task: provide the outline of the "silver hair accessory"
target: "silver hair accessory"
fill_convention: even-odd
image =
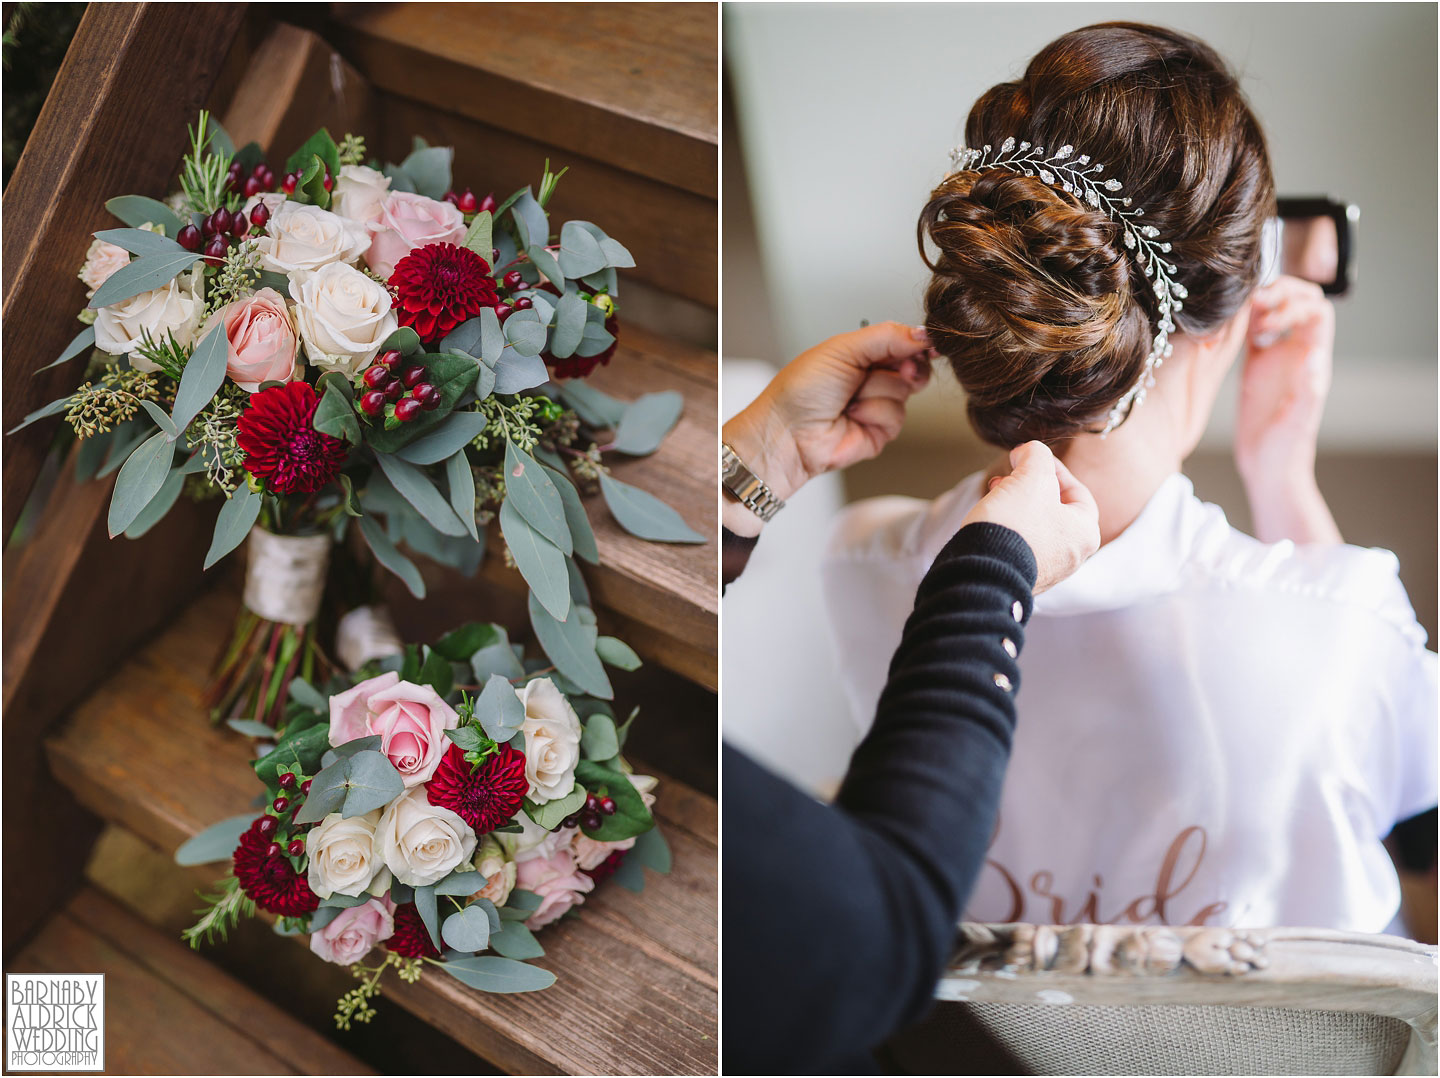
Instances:
[[[1130,208],[1131,197],[1115,195],[1124,185],[1117,178],[1098,179],[1105,167],[1083,154],[1073,157],[1074,148],[1068,144],[1046,157],[1045,148],[1007,137],[996,153],[988,143],[980,150],[960,146],[950,152],[955,171],[977,171],[1000,168],[1028,176],[1037,176],[1048,185],[1057,186],[1111,217],[1122,226],[1124,246],[1131,251],[1147,278],[1151,279],[1159,313],[1158,327],[1138,381],[1124,394],[1108,414],[1108,422],[1100,434],[1104,438],[1144,400],[1147,389],[1155,384],[1154,372],[1173,351],[1168,336],[1176,328],[1171,315],[1181,309],[1188,292],[1174,277],[1179,268],[1161,256],[1171,251],[1171,244],[1161,240],[1158,228],[1138,221],[1144,214],[1143,207]]]

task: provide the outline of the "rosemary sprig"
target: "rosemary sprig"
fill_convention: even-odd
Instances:
[[[191,150],[184,160],[180,182],[187,203],[190,209],[207,215],[226,204],[229,161],[211,152],[209,146],[213,133],[209,128],[210,114],[202,109],[195,127],[187,127],[191,140]]]
[[[256,904],[241,890],[238,878],[230,875],[218,884],[218,893],[213,895],[199,894],[206,907],[195,911],[200,917],[196,924],[182,933],[182,938],[193,948],[198,950],[202,942],[209,944],[217,938],[223,941],[228,939],[228,932],[237,925],[241,917],[254,916]]]

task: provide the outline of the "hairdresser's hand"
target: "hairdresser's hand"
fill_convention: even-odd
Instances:
[[[786,365],[751,405],[724,425],[723,438],[747,464],[783,501],[812,477],[874,457],[897,435],[904,421],[907,398],[927,384],[930,374],[931,347],[922,329],[886,322],[835,336],[805,352]],[[742,505],[726,499],[723,524],[738,535],[756,535],[762,523]]]
[[[1036,595],[1065,579],[1099,549],[1098,506],[1090,493],[1043,442],[1031,441],[1013,449],[1010,454],[1012,470],[1008,476],[991,479],[989,491],[973,508],[962,523],[992,522],[1018,532],[1030,546],[1037,563]]]
[[[1257,537],[1268,542],[1289,539],[1298,542],[1341,542],[1340,535],[1320,495],[1315,478],[1315,456],[1321,419],[1332,376],[1335,310],[1318,285],[1292,277],[1282,277],[1254,294],[1247,334],[1248,353],[1242,375],[1235,439],[1235,459],[1251,505]]]

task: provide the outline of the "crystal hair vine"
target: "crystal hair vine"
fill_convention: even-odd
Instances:
[[[1037,178],[1047,185],[1057,186],[1114,219],[1122,228],[1123,242],[1152,283],[1159,315],[1156,331],[1140,377],[1109,412],[1107,424],[1100,433],[1103,438],[1116,427],[1145,399],[1147,390],[1155,384],[1154,372],[1173,351],[1168,335],[1175,330],[1172,314],[1182,309],[1188,290],[1173,278],[1179,268],[1162,256],[1171,252],[1171,243],[1161,240],[1158,228],[1138,221],[1145,214],[1142,207],[1131,208],[1132,198],[1116,194],[1124,187],[1117,178],[1099,179],[1105,167],[1084,154],[1072,157],[1075,148],[1067,143],[1047,157],[1044,148],[1009,136],[996,151],[988,144],[979,150],[962,146],[950,151],[954,172],[1002,169]]]

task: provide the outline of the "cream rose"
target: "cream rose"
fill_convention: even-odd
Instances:
[[[505,856],[505,852],[494,836],[487,836],[479,845],[474,860],[474,869],[486,877],[486,883],[472,898],[486,898],[498,907],[505,904],[515,884],[517,876],[517,864]]]
[[[306,852],[308,860],[307,882],[314,893],[323,899],[339,894],[356,897],[368,890],[374,893],[383,893],[390,884],[390,872],[380,861],[374,848],[375,833],[381,814],[379,809],[365,815],[347,818],[333,812],[306,835]]]
[[[441,202],[410,192],[392,192],[381,204],[378,215],[368,225],[373,237],[365,256],[367,264],[377,273],[388,280],[394,271],[395,265],[416,247],[446,242],[458,245],[464,238],[466,230],[463,213],[451,203]]]
[[[285,274],[317,269],[335,263],[353,264],[368,246],[368,234],[363,226],[317,206],[287,201],[274,211],[257,243],[263,269]]]
[[[565,697],[548,677],[530,681],[517,693],[527,713],[522,728],[525,740],[526,776],[530,783],[528,796],[538,805],[566,796],[573,789],[575,768],[578,762],[581,727],[578,716]]]
[[[365,166],[343,165],[332,193],[331,211],[339,215],[360,224],[366,224],[379,217],[382,205],[389,193],[390,179],[377,170]]]
[[[136,352],[146,332],[156,342],[163,342],[169,333],[181,347],[194,342],[203,316],[203,272],[197,269],[179,275],[164,286],[98,310],[95,323],[96,345],[104,352],[114,355],[129,354],[132,366],[147,373],[159,369]]]
[[[451,810],[429,803],[424,787],[414,787],[390,804],[380,818],[376,833],[381,855],[387,867],[402,884],[417,887],[437,883],[474,856],[476,836],[462,818]]]
[[[87,250],[84,264],[78,276],[86,285],[91,296],[113,273],[127,265],[130,260],[130,255],[126,250],[118,246],[96,238]]]
[[[524,811],[517,813],[512,822],[520,826],[520,832],[494,832],[491,836],[512,860],[519,862],[535,858],[548,858],[556,851],[568,845],[570,838],[568,830],[549,831],[532,821]]]
[[[311,934],[310,947],[313,953],[327,961],[342,965],[351,965],[363,959],[374,946],[390,938],[394,931],[393,917],[395,905],[389,898],[376,898],[360,905],[344,909],[321,929]]]
[[[234,301],[215,312],[207,324],[207,331],[211,326],[222,325],[228,341],[227,375],[241,388],[250,393],[257,392],[261,384],[268,381],[288,382],[298,376],[297,358],[299,343],[293,320],[284,297],[272,289],[264,288],[251,295]]]
[[[290,292],[295,304],[295,319],[310,362],[321,369],[339,371],[352,378],[370,365],[383,343],[398,327],[388,291],[382,285],[350,266],[333,263],[315,271],[290,275]]]

